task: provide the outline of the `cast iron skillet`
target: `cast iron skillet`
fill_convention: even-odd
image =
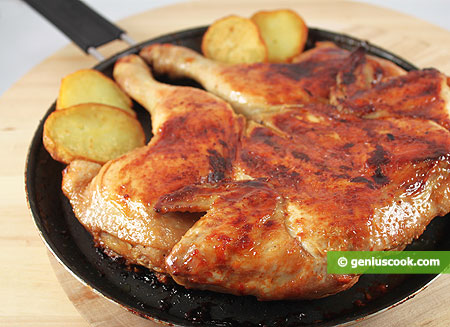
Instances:
[[[92,238],[74,216],[70,204],[61,192],[61,175],[64,165],[53,160],[44,148],[42,142],[43,122],[55,108],[54,103],[47,112],[37,129],[29,149],[26,167],[26,188],[30,210],[45,243],[61,263],[81,281],[127,309],[144,317],[164,323],[184,326],[329,326],[355,320],[396,305],[412,297],[434,279],[437,275],[364,275],[354,287],[344,292],[320,300],[260,302],[249,296],[242,297],[206,291],[188,290],[173,283],[165,285],[159,282],[151,271],[140,266],[130,267],[119,259],[112,259],[94,246]],[[362,46],[369,53],[392,61],[408,71],[417,68],[402,59],[387,51],[360,40],[344,35],[310,27],[307,48],[311,48],[318,41],[332,41],[344,48],[352,50]],[[155,43],[171,43],[185,46],[199,51],[201,38],[207,27],[200,27],[166,35],[136,45],[98,64],[94,68],[110,76],[116,59],[125,55],[139,52],[142,47]],[[420,239],[409,246],[407,250],[450,250],[450,239],[445,236],[450,230],[450,220],[445,217],[439,217],[434,219]],[[147,139],[151,138],[150,117],[142,107],[134,103],[139,119],[147,133]],[[160,80],[174,84],[199,86],[188,80],[169,80],[163,76],[157,76]]]

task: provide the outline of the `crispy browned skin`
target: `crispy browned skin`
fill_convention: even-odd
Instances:
[[[159,272],[169,274],[180,285],[241,295],[253,295],[262,300],[320,298],[349,288],[358,280],[358,276],[326,274],[326,253],[331,250],[400,250],[420,235],[434,216],[449,213],[450,132],[429,117],[404,117],[397,113],[408,101],[396,101],[395,107],[384,109],[384,118],[366,119],[351,108],[323,103],[324,98],[303,103],[295,108],[270,106],[258,112],[256,122],[235,115],[227,103],[204,91],[182,87],[166,86],[154,81],[147,68],[137,56],[120,59],[113,73],[120,86],[151,112],[154,136],[149,144],[103,166],[80,162],[71,163],[64,176],[63,187],[73,206],[75,214],[99,242],[133,262],[141,263]],[[377,59],[366,58],[359,52],[350,53],[345,52],[341,68],[333,74],[336,82],[329,86],[335,95],[324,102],[335,101],[340,105],[349,99],[396,79],[405,78],[401,70],[387,68],[385,77],[377,78]],[[302,60],[320,60],[308,52]],[[317,79],[328,79],[327,74],[317,74]],[[399,95],[411,97],[415,95],[399,91]]]
[[[336,101],[339,108],[343,111],[352,113],[359,116],[370,118],[376,118],[389,116],[404,117],[414,117],[433,120],[448,129],[450,128],[450,91],[447,81],[447,77],[435,69],[427,69],[425,70],[412,71],[405,75],[383,81],[373,86],[372,88],[357,92],[349,92]]]
[[[368,120],[351,117],[336,116],[315,106],[314,108],[290,111],[270,117],[270,123],[275,129],[271,130],[259,125],[247,129],[238,158],[240,170],[255,178],[266,178],[283,195],[290,199],[290,214],[286,221],[287,229],[302,240],[302,246],[311,253],[323,255],[329,250],[373,250],[390,249],[407,244],[421,233],[431,218],[437,215],[446,213],[449,204],[442,192],[449,187],[434,178],[448,179],[448,172],[442,167],[448,167],[449,133],[435,123],[418,119],[392,119]],[[427,192],[435,192],[427,187],[427,182],[440,189],[433,197],[423,196]],[[418,214],[431,203],[433,214]],[[420,212],[407,214],[410,201],[414,209]],[[414,221],[414,227],[406,225]],[[424,218],[420,224],[415,223]]]
[[[317,47],[303,53],[294,59],[293,63],[269,64],[265,63],[229,65],[210,60],[187,48],[166,44],[158,44],[149,46],[143,49],[140,54],[153,68],[157,73],[166,73],[174,77],[184,76],[192,78],[199,82],[209,91],[221,97],[230,103],[234,109],[252,119],[258,120],[260,115],[269,112],[278,112],[280,107],[297,106],[312,103],[328,103],[331,88],[335,86],[337,74],[348,62],[351,55],[349,51],[340,48],[329,42],[323,42]],[[375,83],[381,79],[403,73],[401,69],[391,63],[368,56],[362,68],[363,73],[362,78],[366,79],[368,84]]]

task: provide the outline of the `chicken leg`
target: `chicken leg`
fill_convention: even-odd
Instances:
[[[229,105],[216,97],[197,89],[175,87],[159,83],[152,78],[149,70],[143,60],[136,56],[130,56],[117,61],[114,74],[120,85],[151,112],[154,136],[148,145],[107,163],[103,167],[85,162],[74,162],[65,170],[63,180],[63,191],[69,199],[79,220],[93,234],[95,241],[125,257],[131,262],[143,264],[159,272],[166,272],[164,258],[180,238],[192,226],[195,217],[171,214],[159,215],[152,208],[160,196],[176,190],[184,185],[206,181],[212,183],[219,181],[229,176],[242,123],[242,118],[236,116]]]
[[[294,59],[294,63],[283,63],[271,64],[265,63],[229,65],[208,59],[192,50],[179,46],[168,44],[156,44],[144,48],[140,54],[153,68],[157,73],[166,73],[173,77],[188,77],[197,81],[207,90],[219,96],[229,102],[236,111],[256,121],[261,119],[261,114],[273,112],[277,112],[282,108],[296,107],[311,103],[327,103],[330,95],[330,90],[336,83],[336,75],[352,54],[348,51],[340,48],[329,42],[319,43],[317,47],[305,52]],[[365,78],[370,82],[393,76],[403,74],[403,70],[390,63],[368,57],[365,67]]]

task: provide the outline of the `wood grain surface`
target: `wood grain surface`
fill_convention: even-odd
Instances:
[[[34,132],[40,120],[57,95],[60,81],[63,76],[78,69],[94,66],[95,60],[83,54],[74,46],[70,45],[62,49],[34,68],[1,96],[0,145],[4,157],[0,164],[0,247],[0,258],[2,265],[0,269],[0,326],[108,326],[155,326],[156,324],[135,316],[91,291],[63,269],[55,259],[48,259],[48,253],[31,218],[27,208],[24,181],[24,173],[27,150]],[[310,1],[288,0],[275,1],[259,0],[203,0],[154,9],[118,22],[134,39],[141,41],[182,29],[209,24],[214,20],[229,14],[248,16],[260,9],[283,8],[292,8],[303,16],[308,25],[346,33],[369,41],[393,52],[420,67],[436,67],[450,76],[450,32],[414,18],[388,10],[364,4],[340,1],[320,0]],[[450,276],[441,276],[425,290],[399,306],[355,324],[363,326],[450,326]],[[126,47],[120,42],[114,42],[99,49],[106,57]]]

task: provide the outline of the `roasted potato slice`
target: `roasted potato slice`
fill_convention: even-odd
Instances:
[[[255,22],[259,29],[262,37],[267,47],[268,53],[268,62],[288,62],[295,56],[299,54],[303,51],[308,35],[308,29],[303,19],[298,14],[291,10],[285,9],[279,9],[281,10],[267,11],[260,11],[254,14],[250,19]]]
[[[65,163],[69,163],[74,160],[81,159],[96,162],[102,164],[123,154],[137,147],[145,145],[145,134],[138,120],[123,110],[113,107],[101,104],[86,103],[73,106],[68,108],[55,111],[47,118],[44,125],[43,138],[43,144],[47,150],[55,160]]]
[[[249,19],[237,16],[229,16],[214,22],[207,30],[202,40],[202,51],[205,57],[215,60],[228,63],[248,63],[263,62],[267,60],[267,49],[260,35],[258,28],[254,22]]]
[[[82,69],[66,76],[62,80],[56,106],[56,110],[70,107],[82,103],[98,103],[108,105],[122,109],[135,116],[135,112],[131,109],[132,105],[132,101],[113,80],[100,72],[92,69]]]

